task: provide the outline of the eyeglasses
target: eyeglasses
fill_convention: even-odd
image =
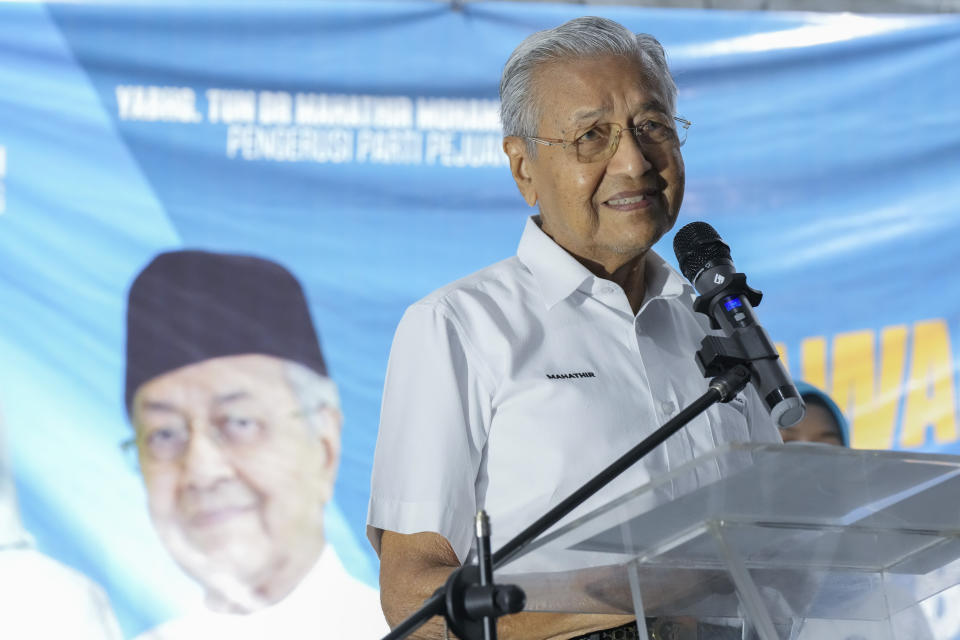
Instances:
[[[121,443],[120,448],[131,460],[139,456],[154,463],[174,463],[182,459],[188,450],[194,429],[192,422],[185,417],[178,414],[155,428],[145,428],[140,434]],[[238,450],[261,443],[269,433],[271,420],[238,413],[227,413],[210,418],[208,437],[217,445],[224,450]],[[310,413],[321,410],[326,405],[319,405],[311,410],[298,409],[285,414],[291,419],[307,417]]]
[[[632,132],[638,145],[656,145],[671,143],[680,146],[684,145],[691,122],[679,117],[672,118],[680,127],[676,127],[653,120],[647,120],[634,127],[624,127],[615,123],[595,124],[585,131],[577,133],[572,140],[555,139],[538,137],[525,137],[537,143],[548,146],[559,145],[564,149],[572,146],[576,147],[577,160],[582,163],[590,163],[608,160],[615,154],[618,148],[621,134],[624,130]]]

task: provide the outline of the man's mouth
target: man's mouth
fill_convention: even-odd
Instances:
[[[646,207],[652,203],[658,191],[654,189],[649,189],[642,191],[638,191],[624,192],[616,194],[611,198],[602,203],[609,207],[624,210],[632,210]]]
[[[622,205],[627,205],[636,203],[644,201],[647,197],[644,195],[631,197],[607,200],[608,204],[615,206]]]
[[[202,527],[214,525],[222,523],[257,509],[255,505],[249,506],[231,506],[205,510],[194,514],[189,517],[189,524],[195,527]]]

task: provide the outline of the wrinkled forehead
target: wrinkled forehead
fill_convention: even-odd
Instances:
[[[254,355],[216,358],[185,366],[152,378],[139,387],[135,396],[133,409],[134,421],[143,415],[164,410],[185,412],[208,411],[219,406],[260,403],[267,405],[285,400],[292,394],[283,371],[283,361],[272,356]]]
[[[548,120],[571,121],[595,115],[612,114],[619,109],[635,113],[641,111],[656,111],[670,116],[672,112],[668,92],[663,80],[638,57],[604,55],[599,56],[559,58],[539,65],[534,72],[535,103],[538,114],[538,121],[542,123]]]

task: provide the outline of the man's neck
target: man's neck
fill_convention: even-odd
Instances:
[[[206,595],[206,604],[209,609],[224,613],[248,614],[276,604],[290,595],[300,584],[307,575],[315,566],[324,550],[324,542],[322,539],[298,555],[286,559],[274,566],[259,579],[248,585],[235,585],[229,591],[210,587]]]
[[[624,262],[620,256],[614,255],[608,256],[612,258],[606,263],[582,257],[569,249],[556,239],[549,229],[545,227],[542,214],[534,216],[534,221],[547,236],[596,276],[612,281],[621,286],[625,292],[634,315],[638,312],[645,296],[646,280],[646,257],[649,249],[629,258]]]

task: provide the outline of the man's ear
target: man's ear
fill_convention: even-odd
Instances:
[[[339,409],[324,406],[320,411],[322,428],[316,434],[324,450],[325,456],[324,467],[321,472],[326,482],[328,490],[327,500],[331,499],[333,486],[336,478],[340,460],[341,446],[341,433],[343,417]]]
[[[533,206],[537,203],[538,198],[530,172],[530,166],[531,160],[527,146],[527,142],[522,138],[515,136],[506,136],[503,141],[503,149],[508,157],[511,171],[522,196],[529,206]]]

